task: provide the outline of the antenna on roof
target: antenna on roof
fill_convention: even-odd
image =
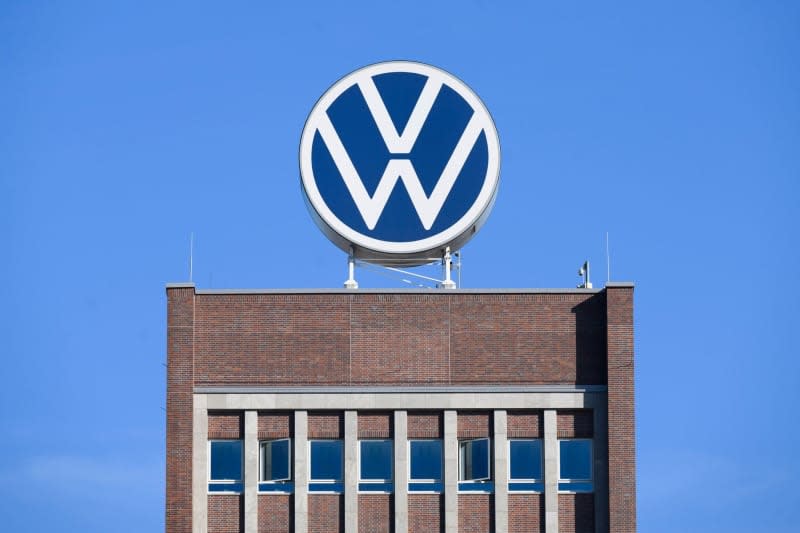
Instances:
[[[579,284],[576,288],[584,288],[589,289],[593,288],[593,287],[590,281],[590,267],[588,259],[580,268],[578,272],[578,276],[583,276],[583,283]]]
[[[606,235],[606,248],[607,270],[607,284],[610,280],[610,262],[609,241],[609,234],[607,230]]]
[[[190,283],[192,281],[193,273],[193,232],[191,232],[190,235],[190,243],[189,266],[189,279]]]

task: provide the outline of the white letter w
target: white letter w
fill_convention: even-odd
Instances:
[[[364,221],[370,230],[374,229],[397,182],[402,180],[424,229],[429,230],[435,221],[483,128],[474,112],[430,196],[427,196],[410,160],[406,158],[389,160],[373,196],[370,197],[361,179],[328,116],[325,112],[319,120],[318,130]],[[441,87],[441,81],[429,78],[426,83],[403,131],[399,134],[372,79],[368,78],[358,84],[378,129],[391,154],[406,154],[410,153],[428,116]]]

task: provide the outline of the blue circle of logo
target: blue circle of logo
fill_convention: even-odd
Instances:
[[[499,176],[499,141],[490,115],[476,95],[458,79],[443,71],[424,64],[408,62],[387,62],[363,68],[345,77],[328,90],[312,111],[304,129],[300,150],[301,176],[306,199],[318,225],[342,248],[353,247],[372,257],[420,257],[433,250],[465,243],[486,218],[494,200]]]

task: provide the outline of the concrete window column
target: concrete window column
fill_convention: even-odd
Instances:
[[[407,415],[407,411],[394,411],[394,434],[394,508],[395,524],[394,533],[407,533],[408,529],[408,479],[409,475],[408,464]]]
[[[295,533],[308,533],[308,492],[309,466],[308,461],[309,457],[308,450],[308,420],[307,411],[294,411],[294,448],[293,452],[294,470],[294,517]]]
[[[458,533],[458,467],[457,411],[453,410],[444,410],[444,483],[445,533]]]
[[[259,460],[258,427],[258,412],[250,410],[244,412],[244,533],[256,533],[258,528],[258,464]]]
[[[559,528],[558,519],[559,515],[558,510],[558,466],[559,454],[557,434],[557,417],[556,410],[550,409],[544,410],[544,463],[545,469],[544,473],[545,495],[545,529],[546,533],[557,533]]]
[[[192,458],[193,466],[192,489],[192,533],[206,533],[208,528],[208,427],[207,396],[203,394],[193,394],[193,415],[192,419],[193,431],[193,447]]]
[[[494,496],[495,518],[495,533],[506,533],[508,529],[508,470],[509,466],[507,432],[507,412],[503,410],[495,410],[493,424],[494,430],[494,482],[495,492]]]
[[[358,533],[358,419],[356,411],[345,411],[344,428],[344,499],[345,533]]]

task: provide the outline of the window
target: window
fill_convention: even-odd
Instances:
[[[343,440],[312,440],[310,444],[310,469],[309,492],[328,492],[341,493],[343,489]]]
[[[543,488],[542,449],[542,441],[538,439],[515,439],[509,441],[509,491],[530,491],[541,492]]]
[[[491,475],[491,470],[490,461],[491,457],[490,448],[490,438],[482,438],[463,441],[459,441],[459,490],[466,491],[477,491],[484,492],[493,490],[490,482]]]
[[[259,491],[266,492],[291,492],[293,488],[290,482],[291,478],[291,439],[278,439],[280,440],[261,441],[259,448]]]
[[[436,440],[410,440],[409,445],[409,484],[408,491],[413,492],[442,492],[442,440]]]
[[[209,444],[209,475],[208,492],[227,492],[240,493],[242,489],[242,440],[211,440]]]
[[[592,439],[568,439],[570,440],[559,440],[559,490],[570,492],[593,492],[592,471]]]
[[[393,444],[391,440],[361,440],[359,444],[359,490],[367,492],[392,492],[393,486]]]

